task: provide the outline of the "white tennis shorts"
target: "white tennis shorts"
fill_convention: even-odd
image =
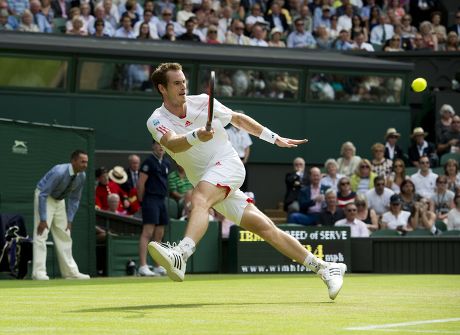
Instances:
[[[240,159],[230,159],[222,161],[218,161],[209,167],[201,179],[219,187],[227,188],[227,197],[221,202],[215,205],[214,204],[214,209],[239,226],[245,208],[249,203],[253,203],[253,200],[244,194],[239,188],[243,183],[245,176],[245,171],[244,166]]]

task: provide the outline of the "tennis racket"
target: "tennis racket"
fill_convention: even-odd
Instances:
[[[209,89],[208,96],[209,94],[208,109],[208,117],[206,125],[206,131],[210,131],[211,129],[211,124],[213,119],[214,111],[214,104],[215,84],[215,71],[211,71],[209,83]]]

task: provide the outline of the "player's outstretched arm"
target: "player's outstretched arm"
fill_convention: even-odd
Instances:
[[[175,153],[183,152],[189,149],[194,145],[199,143],[208,141],[213,138],[214,130],[208,131],[203,127],[191,131],[188,133],[179,135],[171,131],[162,136],[160,143],[169,150]]]
[[[299,139],[301,140],[285,138],[280,136],[275,133],[271,132],[268,128],[264,127],[254,119],[246,115],[237,112],[233,112],[231,122],[233,125],[248,132],[248,133],[268,142],[273,143],[280,147],[292,148],[296,147],[301,144],[307,143],[309,141],[306,139]]]

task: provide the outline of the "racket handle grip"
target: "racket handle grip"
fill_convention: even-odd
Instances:
[[[212,128],[211,123],[212,122],[207,122],[206,125],[205,129],[207,130],[205,131],[211,131]]]

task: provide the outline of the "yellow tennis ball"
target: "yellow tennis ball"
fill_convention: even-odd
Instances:
[[[418,78],[414,79],[411,85],[412,89],[416,92],[421,92],[425,90],[427,86],[427,81],[423,78]]]

